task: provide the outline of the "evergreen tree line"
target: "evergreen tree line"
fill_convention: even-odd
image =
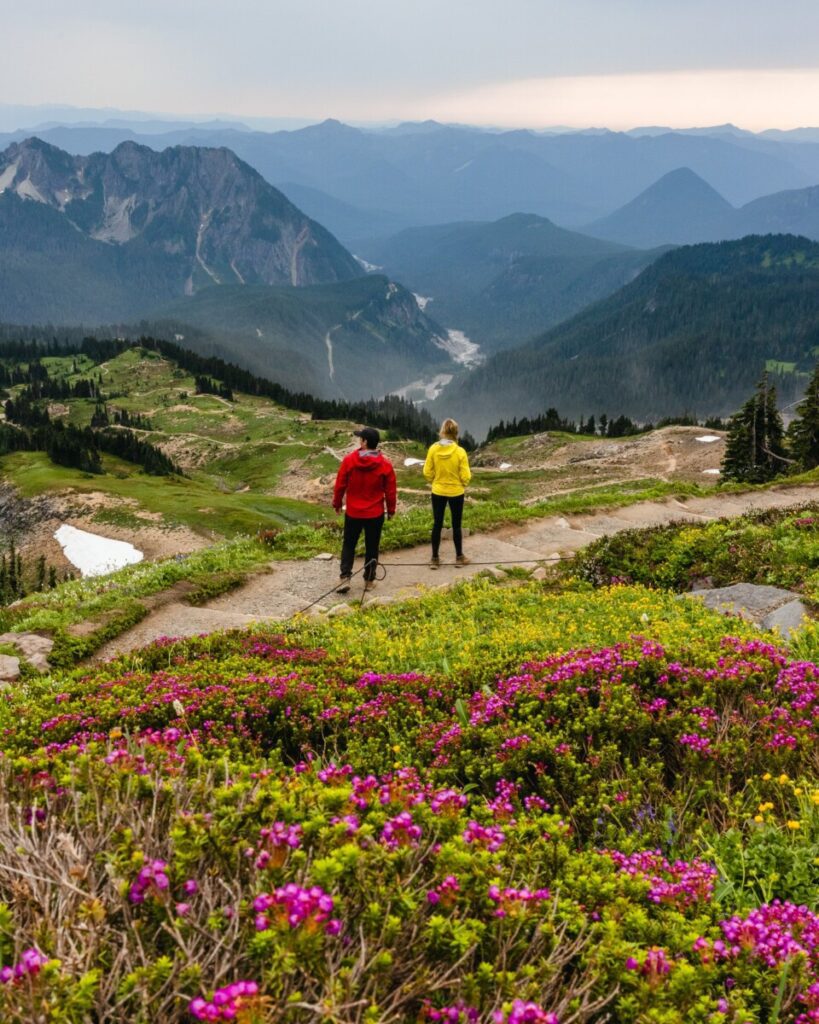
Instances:
[[[15,549],[14,542],[10,540],[6,549],[0,555],[0,607],[7,605],[25,596],[29,593],[53,589],[59,581],[57,568],[47,563],[45,556],[41,555],[34,559],[26,560],[19,551]],[[63,579],[73,578],[71,573],[65,573]]]
[[[729,421],[725,452],[722,463],[722,474],[724,479],[750,483],[762,483],[787,473],[803,472],[819,466],[819,363],[814,368],[803,400],[796,406],[796,415],[786,432],[777,404],[776,389],[765,373],[759,381],[753,394]]]
[[[178,466],[157,447],[141,439],[128,428],[110,429],[81,428],[51,419],[46,411],[28,402],[21,404],[18,399],[5,402],[6,424],[0,424],[0,455],[15,451],[44,451],[55,464],[95,474],[102,473],[101,453],[109,454],[141,466],[150,475],[183,475]]]
[[[597,419],[592,414],[587,421],[582,418],[578,422],[562,417],[556,409],[550,407],[546,412],[535,417],[514,418],[510,421],[502,421],[488,430],[487,443],[503,438],[528,435],[551,431],[615,438],[640,434],[659,428],[673,425],[702,426],[711,429],[722,429],[724,425],[720,417],[710,417],[701,422],[692,416],[669,417],[661,420],[655,425],[651,423],[639,424],[626,415],[609,418],[607,414],[601,414]]]
[[[222,383],[206,375],[198,375],[195,379],[195,394],[212,394],[232,402],[234,399],[233,391],[229,385]]]
[[[25,329],[36,340],[24,342],[14,339],[0,341],[0,359],[29,359],[45,355],[85,355],[98,365],[132,348],[143,348],[171,361],[196,378],[210,378],[233,392],[240,391],[254,396],[267,398],[285,407],[309,414],[315,420],[344,419],[374,426],[399,436],[431,444],[438,436],[438,426],[428,411],[417,408],[412,402],[394,395],[354,402],[321,399],[304,392],[295,392],[216,357],[201,356],[173,342],[148,336],[134,340],[87,337],[78,340],[75,332],[69,332],[63,337],[49,336],[46,329]],[[475,446],[474,439],[467,434],[461,438],[461,444]],[[0,339],[11,329],[0,327]]]

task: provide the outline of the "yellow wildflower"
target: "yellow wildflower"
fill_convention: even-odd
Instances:
[[[792,820],[788,820],[787,823],[787,827],[792,830],[797,830],[801,828],[800,822]]]
[[[770,781],[772,777],[771,773],[767,772],[762,776],[763,781]]]

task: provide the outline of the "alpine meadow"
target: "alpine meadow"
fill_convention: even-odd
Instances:
[[[706,4],[456,0],[446,5],[306,4],[76,4],[4,11],[0,115],[0,1024],[819,1024],[819,123],[818,9],[810,2]]]

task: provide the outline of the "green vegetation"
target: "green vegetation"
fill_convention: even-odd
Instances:
[[[693,523],[627,531],[595,541],[579,553],[571,570],[587,581],[599,584],[618,580],[678,591],[687,591],[696,580],[708,579],[716,586],[725,586],[739,581],[774,585],[800,591],[806,600],[819,608],[819,503],[783,509],[749,513],[741,517],[702,524]]]
[[[503,417],[538,414],[552,405],[574,420],[600,410],[644,421],[685,414],[701,417],[734,413],[752,390],[767,362],[794,364],[793,371],[777,375],[775,382],[783,404],[795,400],[813,368],[819,313],[819,244],[797,237],[779,235],[683,247],[663,255],[627,286],[523,347],[499,354],[447,390],[445,405],[457,417],[480,409],[476,434]]]
[[[732,1020],[803,1024],[819,979],[819,789],[815,761],[819,714],[805,696],[815,692],[817,666],[795,661],[746,623],[726,621],[691,602],[639,587],[600,588],[576,583],[557,593],[537,583],[481,579],[420,599],[326,622],[295,621],[272,629],[157,643],[124,659],[46,680],[27,679],[0,703],[0,960],[12,977],[0,986],[0,1016],[10,1024],[150,1023],[233,1019],[255,1024],[452,1022],[456,1024],[662,1024]],[[21,875],[50,880],[21,894]]]
[[[0,609],[0,631],[26,632],[34,631],[54,637],[55,645],[50,659],[53,665],[67,666],[90,655],[107,641],[134,625],[148,613],[150,602],[145,600],[181,584],[186,584],[175,596],[192,604],[199,604],[243,582],[249,572],[262,567],[270,558],[269,550],[262,543],[245,539],[227,542],[190,554],[155,562],[140,563],[109,575],[66,582],[47,592],[32,594],[13,607]]]

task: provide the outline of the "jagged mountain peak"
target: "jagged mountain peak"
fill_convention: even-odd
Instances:
[[[34,137],[9,147],[0,157],[0,188],[53,208],[90,240],[121,246],[138,243],[175,258],[183,273],[183,290],[191,294],[201,286],[226,282],[300,285],[331,282],[361,276],[361,267],[333,236],[301,211],[228,148],[176,146],[157,151],[128,139],[111,151],[77,158]]]

